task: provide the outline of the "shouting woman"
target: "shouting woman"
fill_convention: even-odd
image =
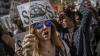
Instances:
[[[51,20],[42,20],[36,23],[31,26],[31,34],[27,34],[24,38],[22,45],[23,49],[23,52],[24,56],[70,56],[69,52],[70,52],[69,48],[68,47],[64,41],[60,39],[60,36],[58,36],[55,26],[52,22]]]

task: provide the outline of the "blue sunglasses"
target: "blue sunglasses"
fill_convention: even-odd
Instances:
[[[51,27],[52,23],[50,20],[47,20],[44,22],[45,26],[50,27]],[[43,24],[42,24],[38,22],[38,23],[35,24],[35,28],[37,29],[41,29],[43,26]]]

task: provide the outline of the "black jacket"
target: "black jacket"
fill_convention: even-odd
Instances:
[[[76,52],[76,56],[93,56],[92,51],[94,50],[91,50],[93,44],[92,43],[94,39],[92,40],[90,28],[91,25],[92,15],[91,11],[85,7],[81,5],[80,8],[80,10],[79,10],[82,15],[82,18],[80,26],[76,31],[74,35],[74,44],[77,51]]]

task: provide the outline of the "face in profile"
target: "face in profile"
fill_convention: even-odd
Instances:
[[[45,41],[46,40],[50,40],[51,36],[51,21],[49,20],[45,20],[47,21],[41,21],[36,23],[35,25],[36,33],[39,39]]]
[[[63,28],[69,28],[70,26],[70,22],[72,21],[68,20],[71,18],[67,17],[62,20],[62,24]]]

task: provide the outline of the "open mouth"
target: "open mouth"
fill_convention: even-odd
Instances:
[[[47,31],[46,30],[43,34],[43,37],[45,40],[48,39],[49,32]]]
[[[48,31],[46,31],[45,30],[44,35],[48,35]]]

